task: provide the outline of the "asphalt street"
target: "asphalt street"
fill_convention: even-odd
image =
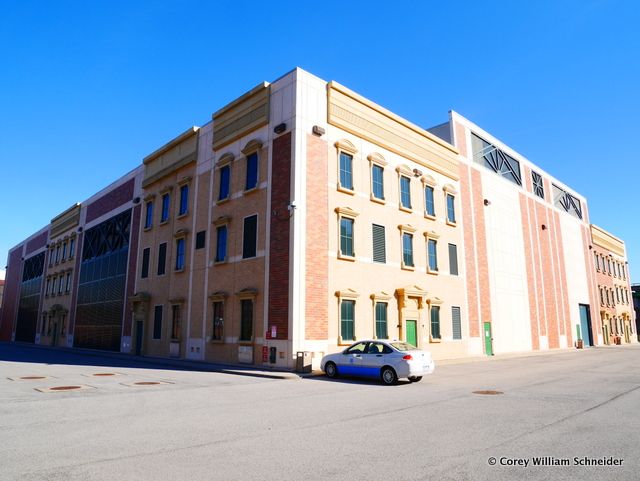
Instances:
[[[214,372],[181,370],[171,367],[0,344],[0,480],[30,481],[125,480],[385,480],[506,480],[517,479],[572,480],[640,480],[639,448],[640,444],[640,345],[615,346],[438,366],[435,374],[414,385],[406,382],[390,387],[371,381],[317,377],[274,379]],[[47,390],[66,386],[80,386],[71,390]],[[474,391],[496,391],[500,394],[478,394]]]

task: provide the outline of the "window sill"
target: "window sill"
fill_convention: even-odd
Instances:
[[[249,189],[245,189],[243,192],[243,195],[248,195],[258,191],[259,190],[259,186],[257,184],[256,186]]]
[[[433,270],[427,269],[427,274],[432,275],[439,275],[439,271],[437,270]]]
[[[373,194],[369,197],[371,201],[379,204],[384,205],[386,204],[386,200],[382,198],[383,199],[375,197]]]
[[[448,220],[447,219],[446,224],[449,226],[455,227],[457,226],[457,222],[452,222]]]
[[[239,340],[238,343],[238,345],[247,346],[252,346],[254,345],[254,341],[252,340]]]
[[[341,346],[349,346],[353,344],[356,340],[356,339],[349,340],[345,340],[341,337],[339,337],[338,340],[338,345]]]
[[[187,270],[184,268],[180,268],[182,269],[174,269],[174,273],[176,273],[176,274],[185,272]]]
[[[356,260],[355,253],[353,256],[343,255],[339,253],[338,254],[337,259],[353,262],[357,261]]]
[[[338,183],[337,190],[337,191],[350,195],[355,195],[355,191],[352,189],[347,188],[343,187],[339,184]]]
[[[225,259],[217,261],[214,261],[214,266],[217,265],[223,265],[228,263],[227,258],[225,258]]]
[[[225,197],[227,198],[219,199],[216,201],[216,205],[220,205],[225,203],[229,201],[230,199],[230,197]]]
[[[415,266],[410,266],[402,264],[401,267],[402,270],[413,271],[415,271]]]
[[[176,219],[181,219],[187,217],[189,213],[188,214],[188,210],[187,212],[180,214],[179,213],[176,217]]]
[[[442,341],[442,339],[440,338],[434,338],[430,337],[429,342],[432,343],[441,343]]]
[[[409,213],[413,213],[413,212],[412,208],[408,207],[410,208],[400,205],[398,210]]]
[[[426,213],[424,214],[424,218],[425,218],[429,220],[435,221],[436,220],[436,216],[435,215],[431,215]]]

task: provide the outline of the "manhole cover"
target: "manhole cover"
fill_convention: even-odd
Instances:
[[[71,390],[82,389],[82,387],[80,386],[56,386],[58,387],[53,387],[49,388],[49,390],[54,391],[64,391]]]
[[[138,385],[158,385],[162,383],[158,382],[148,381],[145,381],[141,382],[136,382],[133,384]]]
[[[47,377],[43,376],[24,376],[19,378],[19,379],[26,380],[33,380],[44,379]]]
[[[115,376],[115,373],[96,373],[92,375],[95,376],[102,377],[107,376]]]
[[[473,394],[486,395],[496,395],[505,394],[501,391],[491,390],[480,390],[476,391],[473,391]]]

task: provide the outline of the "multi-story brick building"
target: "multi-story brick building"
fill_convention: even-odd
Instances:
[[[143,159],[142,165],[96,195],[60,214],[47,226],[10,251],[1,338],[30,342],[114,350],[136,354],[292,367],[297,351],[311,351],[317,364],[321,355],[363,338],[400,338],[430,350],[439,358],[570,347],[581,337],[587,345],[603,342],[597,303],[596,272],[588,250],[591,245],[586,200],[463,117],[452,112],[449,122],[426,131],[335,82],[326,82],[297,68],[272,83],[263,83],[214,113],[209,124],[189,129]]]

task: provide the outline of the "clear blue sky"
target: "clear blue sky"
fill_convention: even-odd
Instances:
[[[588,198],[592,221],[626,240],[633,279],[640,282],[639,200],[640,176],[638,140],[640,136],[640,6],[634,1],[555,1],[360,2],[354,1],[202,2],[49,2],[27,0],[0,4],[0,170],[3,182],[0,191],[0,268],[10,248],[75,202],[83,200],[139,164],[143,157],[191,125],[203,125],[215,110],[264,79],[270,82],[297,65],[327,80],[338,81],[420,125],[428,127],[444,121],[452,108],[499,138]]]

